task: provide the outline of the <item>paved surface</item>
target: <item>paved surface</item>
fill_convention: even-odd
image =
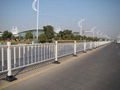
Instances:
[[[47,71],[42,74],[34,76],[36,77],[29,78],[31,79],[20,81],[22,82],[15,83],[7,88],[3,89],[6,90],[120,90],[120,45],[115,44],[111,44],[98,50],[86,53],[83,57],[79,57],[78,55],[78,59],[75,60],[70,62],[64,63],[64,62],[59,65],[55,66],[57,65],[53,66],[56,67],[49,70],[45,70]]]

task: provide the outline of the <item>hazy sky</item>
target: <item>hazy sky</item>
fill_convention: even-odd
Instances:
[[[40,12],[39,27],[41,28],[45,25],[52,25],[57,28],[67,29],[71,29],[74,31],[79,31],[78,22],[81,18],[85,18],[86,20],[84,24],[84,29],[89,29],[93,27],[94,26],[96,26],[98,31],[100,31],[109,35],[116,36],[119,32],[120,34],[120,0],[40,0]],[[9,30],[13,27],[11,26],[17,26],[19,30],[23,30],[36,28],[36,14],[32,9],[32,4],[33,0],[0,0],[0,31]]]

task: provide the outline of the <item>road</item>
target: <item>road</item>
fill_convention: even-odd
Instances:
[[[109,45],[87,53],[82,56],[78,56],[76,60],[69,62],[64,62],[59,65],[55,66],[55,68],[50,69],[43,73],[34,77],[28,79],[24,79],[19,82],[17,82],[4,89],[5,90],[120,90],[120,45],[112,43],[112,44]]]

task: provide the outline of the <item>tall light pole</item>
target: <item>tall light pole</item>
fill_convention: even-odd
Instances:
[[[100,38],[100,31],[98,31],[98,32],[97,35],[98,33],[98,38]]]
[[[38,33],[39,27],[38,29],[39,25],[39,0],[34,0],[32,4],[33,11],[34,10],[37,14],[37,23],[36,28],[37,34],[36,32],[37,38],[38,41],[38,37],[39,31]],[[37,4],[36,5],[36,3],[37,3]]]
[[[78,26],[80,27],[80,35],[84,34],[83,33],[83,22],[86,20],[84,18],[82,19],[78,22]]]
[[[93,38],[95,37],[95,31],[96,27],[94,27],[91,29]]]

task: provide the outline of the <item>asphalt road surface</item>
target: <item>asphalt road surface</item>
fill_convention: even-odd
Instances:
[[[94,52],[86,53],[84,57],[80,57],[76,60],[62,65],[62,62],[58,67],[54,68],[51,70],[49,70],[41,75],[38,75],[27,80],[22,81],[8,87],[3,90],[120,90],[120,45],[112,43],[112,44],[109,45],[95,51]]]

